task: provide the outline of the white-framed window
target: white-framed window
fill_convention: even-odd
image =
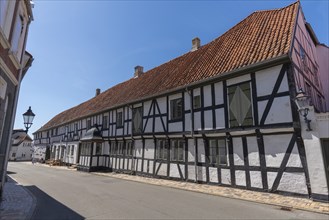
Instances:
[[[123,141],[118,141],[116,145],[117,155],[123,155],[125,147]]]
[[[8,10],[8,5],[9,1],[7,0],[0,0],[0,26],[3,30],[4,29],[5,19],[6,13],[7,15],[6,11]]]
[[[73,146],[72,144],[71,149],[70,155],[73,156],[74,154],[74,144]]]
[[[167,160],[168,156],[168,147],[169,149],[168,141],[165,139],[157,139],[156,144],[156,159]]]
[[[116,124],[117,128],[123,127],[123,113],[124,112],[121,111],[117,112],[116,117]]]
[[[15,22],[15,18],[13,18],[16,4],[17,1],[7,0],[0,0],[0,26],[4,35],[5,35],[6,39],[9,40],[9,37],[11,29],[13,22]]]
[[[24,28],[24,19],[23,15],[20,14],[22,13],[18,13],[16,19],[15,18],[15,23],[12,35],[11,44],[11,50],[17,57],[20,53],[19,52],[20,40],[23,34]]]
[[[102,144],[100,143],[96,143],[96,149],[95,154],[97,155],[101,155],[102,153]]]
[[[227,157],[226,140],[224,139],[210,139],[209,142],[209,162],[210,164],[219,165],[227,165]]]
[[[229,86],[228,88],[229,110],[229,115],[230,127],[249,126],[253,125],[252,106],[251,93],[250,82],[245,82],[235,85]]]
[[[74,123],[74,133],[77,134],[78,132],[78,123]]]
[[[134,151],[132,142],[133,141],[129,140],[125,142],[126,148],[126,153],[125,151],[126,156],[133,156],[133,151]]]
[[[91,127],[91,120],[89,120],[91,119],[87,120],[87,129],[88,131]]]
[[[193,109],[197,109],[201,108],[201,96],[199,95],[195,95],[193,98]]]
[[[185,142],[184,140],[178,139],[174,139],[172,140],[171,141],[171,161],[184,161],[185,149],[184,151]]]
[[[183,103],[182,98],[178,98],[176,99],[170,100],[170,108],[171,116],[171,120],[181,120],[183,115]]]
[[[70,154],[71,146],[69,144],[67,147],[67,156],[71,155]]]
[[[103,129],[107,129],[108,127],[108,116],[103,116],[103,118],[102,125]]]
[[[81,148],[80,155],[86,156],[90,156],[91,146],[92,143],[86,142],[88,143],[82,143]]]

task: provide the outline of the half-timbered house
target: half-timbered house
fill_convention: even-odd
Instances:
[[[300,88],[310,94],[315,111],[320,112],[324,110],[324,96],[318,77],[319,64],[315,47],[318,43],[310,25],[306,22],[299,1],[284,8],[254,12],[218,38],[202,46],[198,38],[193,39],[191,51],[144,73],[142,66],[137,66],[132,78],[101,93],[97,91],[95,97],[57,115],[49,121],[34,134],[35,144],[49,145],[52,158],[78,164],[78,170],[93,171],[102,169],[152,177],[221,185],[262,191],[285,192],[313,197],[308,170],[308,163],[301,131],[301,120],[294,100]],[[317,195],[326,195],[328,187],[319,191]]]

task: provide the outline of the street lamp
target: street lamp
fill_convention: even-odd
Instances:
[[[24,125],[26,129],[27,130],[25,130],[27,134],[28,130],[32,125],[33,120],[35,116],[35,115],[32,111],[30,106],[29,109],[23,114],[24,124]]]
[[[304,120],[307,125],[307,127],[306,131],[312,131],[310,124],[311,120],[308,119],[307,116],[309,112],[309,107],[308,109],[310,97],[307,95],[305,93],[302,89],[301,87],[295,98],[295,102],[298,108],[299,113],[304,117]]]

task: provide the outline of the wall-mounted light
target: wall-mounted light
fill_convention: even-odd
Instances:
[[[307,116],[309,112],[309,105],[310,97],[307,95],[305,93],[302,89],[301,87],[295,98],[295,102],[298,108],[300,115],[304,117],[304,120],[307,125],[307,127],[306,131],[312,131],[310,124],[311,120],[308,119]]]

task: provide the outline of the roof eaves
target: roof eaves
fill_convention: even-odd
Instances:
[[[200,81],[194,82],[184,86],[177,87],[173,89],[162,92],[154,95],[148,96],[142,97],[144,98],[133,100],[135,101],[130,101],[126,103],[122,103],[108,108],[98,112],[82,116],[48,128],[43,130],[41,128],[33,134],[37,132],[46,131],[58,127],[65,125],[77,120],[92,116],[96,114],[100,114],[110,110],[137,103],[154,98],[156,98],[168,94],[184,90],[188,90],[194,87],[196,87],[200,84],[216,81],[220,79],[235,77],[239,75],[239,74],[243,74],[250,71],[250,70],[254,70],[261,69],[265,67],[275,66],[277,64],[290,62],[290,59],[287,53],[278,57],[266,60],[253,64],[236,69],[228,72],[216,75]]]

